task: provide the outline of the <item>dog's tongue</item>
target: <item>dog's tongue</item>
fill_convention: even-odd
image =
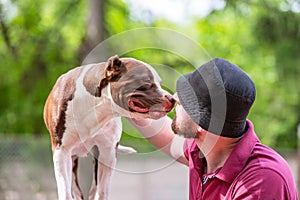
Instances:
[[[131,98],[128,100],[128,104],[131,109],[137,112],[141,113],[145,113],[149,112],[149,108],[147,108],[144,106],[142,102],[135,98]]]

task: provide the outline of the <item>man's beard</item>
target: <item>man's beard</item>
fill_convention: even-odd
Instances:
[[[195,122],[190,118],[186,118],[180,122],[178,122],[176,115],[175,113],[175,116],[172,122],[172,124],[171,126],[174,133],[185,138],[195,138],[197,135],[197,128],[195,126]]]

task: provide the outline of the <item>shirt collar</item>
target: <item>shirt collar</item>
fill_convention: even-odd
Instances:
[[[201,177],[202,176],[203,166],[202,160],[204,156],[203,155],[199,148],[198,147],[195,141],[193,139],[193,141],[190,148],[190,154],[192,159],[193,165],[193,166],[198,173],[199,177]]]
[[[231,183],[242,170],[250,156],[256,143],[260,141],[259,140],[256,135],[254,131],[254,127],[251,121],[247,119],[247,124],[248,128],[246,132],[239,142],[235,147],[226,161],[224,165],[221,170],[217,173],[216,177],[226,182]]]

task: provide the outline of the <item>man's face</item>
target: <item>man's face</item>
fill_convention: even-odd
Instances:
[[[176,99],[177,103],[175,111],[175,116],[172,123],[172,130],[173,130],[175,134],[182,136],[186,138],[193,138],[197,137],[197,129],[198,125],[193,121],[184,109],[182,105],[181,105],[177,96],[177,94],[176,93],[173,97]]]

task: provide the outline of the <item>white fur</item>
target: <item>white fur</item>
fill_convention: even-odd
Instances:
[[[88,92],[83,84],[84,77],[90,68],[95,66],[92,64],[84,67],[76,82],[76,89],[72,100],[68,102],[66,111],[65,130],[60,146],[54,149],[53,156],[55,175],[57,183],[59,200],[66,200],[81,199],[80,194],[80,190],[74,182],[74,176],[72,172],[72,164],[74,160],[74,156],[82,157],[88,155],[94,145],[98,146],[99,152],[98,160],[97,185],[94,178],[92,184],[90,191],[89,199],[100,200],[107,200],[112,173],[116,163],[117,146],[118,146],[119,152],[128,153],[136,152],[131,148],[118,145],[122,131],[122,124],[120,116],[132,118],[141,118],[150,117],[150,114],[131,113],[117,105],[113,100],[111,94],[111,88],[109,83],[107,87],[102,89],[101,97],[95,97]],[[155,78],[155,82],[160,88],[160,78],[153,68],[147,65]],[[151,117],[162,117],[162,112],[157,112],[153,111]],[[53,116],[53,121],[57,121],[57,116]],[[73,199],[71,188],[73,191]]]
[[[113,112],[111,106],[112,100],[109,91],[110,87],[104,88],[100,98],[90,95],[83,85],[83,78],[85,74],[92,65],[90,65],[85,67],[80,76],[76,82],[76,89],[73,100],[68,103],[66,114],[66,131],[62,140],[62,145],[58,148],[54,150],[53,160],[58,190],[59,200],[67,200],[72,199],[71,189],[72,181],[72,156],[87,156],[93,146],[95,145],[99,148],[98,167],[98,182],[97,187],[94,181],[90,192],[90,199],[99,199],[104,200],[108,198],[109,185],[113,169],[116,163],[116,145],[120,139],[122,130],[121,118]],[[134,149],[121,146],[120,150],[128,153],[135,152]],[[74,199],[80,199],[80,196],[75,196]],[[76,191],[74,195],[78,195],[81,193]]]

